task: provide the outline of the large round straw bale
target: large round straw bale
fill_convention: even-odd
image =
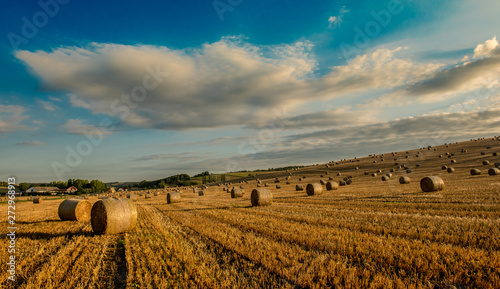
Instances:
[[[388,181],[390,178],[388,176],[384,175],[384,177],[383,175],[381,179],[383,180],[381,181]]]
[[[137,197],[138,198],[136,194],[128,193],[126,196],[127,198],[133,201],[137,201]]]
[[[175,203],[179,203],[181,200],[180,193],[176,192],[171,192],[167,194],[167,203],[170,204]]]
[[[443,167],[442,165],[442,170],[447,170],[448,168],[448,166],[444,165]]]
[[[377,173],[372,173],[372,177],[376,177],[377,175]]]
[[[42,202],[42,198],[40,197],[32,197],[32,200],[34,204],[40,203]]]
[[[423,178],[420,182],[420,184],[422,191],[427,192],[440,191],[444,189],[444,182],[440,177],[436,176],[428,176]]]
[[[231,191],[231,198],[239,198],[243,197],[243,191],[242,189],[237,187],[233,187]]]
[[[296,191],[303,191],[304,190],[302,185],[296,185]]]
[[[346,182],[342,180],[343,181],[339,181],[339,186],[346,186]]]
[[[494,166],[500,168],[500,162],[496,162],[495,161]]]
[[[202,190],[198,192],[199,197],[200,196],[203,196],[204,195],[204,191]]]
[[[280,185],[276,185],[276,189],[281,189],[281,186]]]
[[[447,171],[448,173],[452,173],[456,171],[455,170],[453,167],[448,167]]]
[[[311,196],[314,195],[319,195],[323,192],[323,188],[321,184],[317,183],[311,183],[306,186],[306,191],[307,195]]]
[[[452,159],[451,162],[452,163],[456,163],[456,160]]]
[[[386,176],[390,178],[394,175],[391,173],[387,173]]]
[[[345,181],[346,185],[348,185],[352,184],[352,179],[347,179],[349,180]]]
[[[410,182],[410,178],[406,176],[401,176],[399,179],[399,183],[402,184],[409,184]]]
[[[288,185],[292,183],[289,181],[286,182],[287,186]]]
[[[491,155],[494,156],[498,156],[498,154],[499,153],[495,152]]]
[[[470,173],[474,176],[475,175],[479,175],[481,174],[481,170],[477,169],[471,169]]]
[[[329,190],[337,190],[339,186],[340,185],[336,182],[327,182],[326,185],[326,189]]]
[[[61,220],[85,221],[89,221],[92,207],[91,203],[87,201],[80,199],[65,199],[59,206],[58,210],[58,214]]]
[[[489,161],[487,160],[485,160],[481,163],[484,165],[489,165]]]
[[[155,196],[159,196],[159,192],[154,192],[153,196],[154,195]]]
[[[272,194],[269,190],[265,189],[254,189],[251,194],[251,200],[252,206],[264,206],[271,205],[273,200],[273,198]]]
[[[327,184],[326,183],[324,180],[320,180],[320,184],[323,185]]]
[[[152,194],[148,193],[146,194],[145,195],[145,199],[148,199],[152,197]]]
[[[119,234],[133,229],[137,222],[137,210],[135,204],[129,199],[106,199],[95,202],[91,211],[91,223],[94,233],[99,234]]]
[[[329,180],[333,180],[333,177],[329,177]]]
[[[488,170],[488,174],[491,175],[500,175],[500,169],[496,167],[495,168],[491,168]]]

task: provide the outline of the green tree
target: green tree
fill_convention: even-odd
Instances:
[[[30,188],[30,184],[24,182],[19,184],[19,189],[23,191],[25,191]]]

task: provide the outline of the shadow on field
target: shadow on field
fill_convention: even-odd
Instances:
[[[46,220],[32,221],[17,221],[16,224],[26,224],[24,225],[34,224],[47,223],[62,222],[62,220],[58,219],[54,219],[50,220]]]
[[[64,236],[68,237],[79,236],[91,237],[94,236],[94,233],[89,231],[81,231],[79,232],[61,232],[57,233],[37,232],[32,232],[28,233],[20,232],[16,232],[16,238],[25,238],[33,240],[41,240],[39,239],[49,240],[53,238],[56,238]],[[6,234],[2,234],[1,238],[7,238]]]

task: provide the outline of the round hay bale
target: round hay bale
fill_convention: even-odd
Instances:
[[[500,169],[500,162],[495,162],[494,165],[495,167],[499,167]]]
[[[379,169],[375,172],[380,173],[383,171]]]
[[[392,178],[393,174],[391,173],[387,173],[386,176],[390,178]]]
[[[59,217],[61,220],[84,221],[89,221],[92,207],[91,203],[87,201],[80,199],[66,199],[59,205],[58,212]]]
[[[495,152],[491,155],[494,156],[498,156],[497,152]]]
[[[411,172],[412,174],[412,170],[408,169],[407,168],[406,173],[410,174]]]
[[[376,177],[377,175],[377,173],[372,173],[372,177]]]
[[[97,201],[92,207],[91,214],[91,223],[94,233],[99,234],[117,234],[133,230],[137,222],[137,210],[135,204],[130,199],[105,199]]]
[[[237,187],[233,187],[231,191],[231,198],[239,198],[243,197],[243,191],[242,189]]]
[[[271,205],[273,200],[273,197],[271,192],[266,189],[254,189],[251,194],[251,200],[252,206],[264,206]]]
[[[302,185],[296,185],[296,191],[303,191],[304,190]]]
[[[202,190],[198,192],[198,196],[203,196],[204,195],[204,191]]]
[[[159,196],[159,192],[154,192],[153,196],[154,195],[155,196]]]
[[[500,169],[495,167],[496,168],[491,168],[488,170],[488,174],[491,176],[496,175],[500,175]]]
[[[326,185],[326,189],[329,190],[337,190],[339,186],[340,185],[336,182],[327,182]]]
[[[339,186],[346,186],[346,182],[344,181],[340,181],[339,184]]]
[[[481,163],[484,165],[489,165],[490,162],[487,160],[485,160]]]
[[[483,155],[487,154],[484,152],[479,153],[482,155]]]
[[[369,175],[369,172],[365,171],[364,174],[365,175]]]
[[[420,185],[423,192],[429,192],[440,191],[444,189],[444,182],[440,177],[436,176],[428,176],[426,177],[425,177],[420,181]]]
[[[329,177],[330,182],[332,179],[333,181],[333,177]]]
[[[128,193],[126,196],[127,198],[133,201],[137,201],[138,198],[136,194],[134,194]]]
[[[324,180],[320,180],[320,184],[323,185],[327,184],[326,183]]]
[[[170,204],[174,203],[178,203],[182,200],[181,199],[180,193],[176,192],[169,192],[167,195],[167,203]]]
[[[453,159],[452,158],[451,163],[456,163],[456,161],[457,160]]]
[[[341,173],[339,172],[338,171],[337,176],[341,176]]]
[[[381,179],[383,180],[381,181],[388,181],[390,178],[389,177],[384,175],[384,177],[383,175]]]
[[[452,173],[456,171],[455,170],[453,167],[448,167],[447,171],[448,173]]]
[[[280,185],[276,185],[276,189],[281,189],[281,186]]]
[[[288,185],[292,183],[289,181],[286,182],[287,186]]]
[[[148,193],[146,194],[145,195],[145,199],[148,199],[152,197],[152,194]]]
[[[40,197],[32,197],[32,202],[35,204],[41,203],[42,202],[42,198]]]
[[[302,178],[299,178],[299,181],[302,181]]]
[[[410,178],[406,176],[401,176],[399,179],[399,183],[402,184],[409,184],[410,182]]]
[[[448,166],[444,165],[444,167],[443,165],[441,169],[443,170],[447,170],[448,168]]]
[[[346,185],[348,185],[352,184],[352,179],[348,179],[346,182]]]
[[[470,175],[476,176],[474,175],[479,175],[481,174],[481,170],[477,169],[471,169],[470,173],[472,174]]]
[[[317,183],[311,183],[306,186],[306,191],[307,195],[311,196],[315,195],[319,195],[323,192],[323,188],[321,184]]]

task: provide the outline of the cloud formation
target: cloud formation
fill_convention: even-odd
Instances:
[[[355,58],[345,66],[334,67],[326,75],[318,77],[315,73],[317,61],[312,52],[312,44],[308,42],[298,42],[290,45],[258,46],[249,44],[237,37],[226,37],[217,42],[203,45],[200,49],[173,50],[163,47],[141,45],[133,46],[110,44],[93,44],[92,48],[86,49],[74,47],[61,48],[48,52],[17,51],[16,57],[24,61],[46,85],[56,91],[69,91],[72,105],[87,108],[94,112],[122,118],[124,124],[137,127],[173,130],[235,126],[258,126],[267,123],[272,116],[272,109],[285,105],[292,110],[297,109],[303,104],[317,100],[329,100],[340,97],[346,97],[351,93],[390,88],[420,80],[437,69],[437,64],[416,63],[410,60],[396,58],[398,50],[381,49]],[[168,73],[154,89],[148,91],[141,101],[130,101],[136,87],[143,85],[144,78],[151,74],[151,70]]]
[[[485,56],[491,56],[493,51],[499,47],[499,44],[497,39],[495,35],[491,40],[487,40],[484,44],[479,44],[474,50],[474,56],[475,58]]]
[[[37,101],[45,110],[54,111],[58,108],[58,107],[54,105],[54,104],[48,101],[37,100],[39,101]]]
[[[31,129],[26,126],[19,123],[28,118],[28,116],[24,114],[26,110],[24,107],[15,105],[0,105],[0,133],[7,133],[12,132],[18,130],[26,130]]]
[[[84,121],[80,119],[69,119],[66,123],[61,126],[61,127],[65,129],[67,133],[72,134],[87,135],[96,134],[100,135],[105,136],[111,133],[111,131],[110,131],[98,126],[84,124]]]
[[[46,143],[39,141],[21,141],[23,142],[18,142],[17,145],[24,146],[41,146],[46,145]]]
[[[340,10],[338,15],[336,16],[330,16],[328,20],[329,25],[328,26],[329,29],[334,29],[340,27],[341,23],[343,22],[343,18],[346,13],[350,12],[350,10],[345,7],[347,6],[343,6]]]

